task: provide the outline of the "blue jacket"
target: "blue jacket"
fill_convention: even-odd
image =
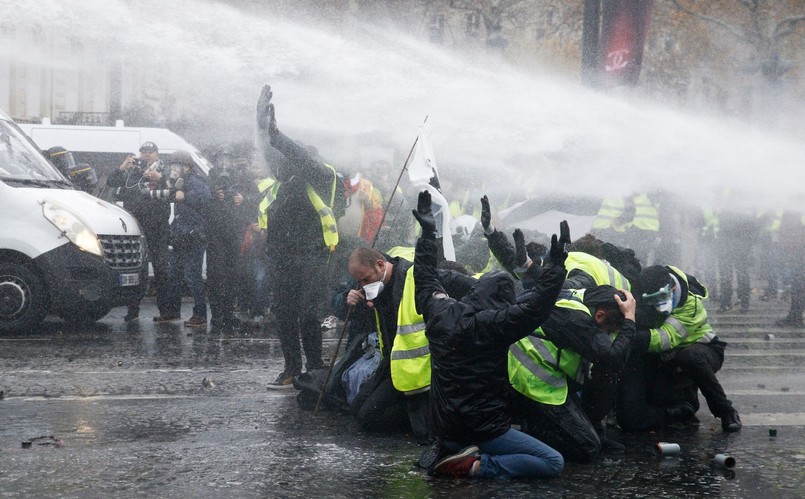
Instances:
[[[210,189],[205,180],[195,174],[189,174],[185,179],[182,190],[185,196],[185,200],[174,202],[174,219],[171,225],[171,236],[176,237],[182,237],[191,233],[204,234],[212,198]]]

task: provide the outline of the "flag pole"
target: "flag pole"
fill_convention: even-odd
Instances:
[[[371,248],[374,248],[386,217],[386,215],[391,206],[392,201],[403,176],[408,167],[408,164],[418,142],[419,136],[418,133],[415,141],[414,141],[402,168],[399,174],[396,182],[391,192],[389,199],[383,212],[380,223],[372,241]],[[423,122],[423,126],[427,122],[428,116],[426,116]]]

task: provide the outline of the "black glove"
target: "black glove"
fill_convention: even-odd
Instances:
[[[257,121],[261,129],[268,129],[270,135],[275,134],[278,130],[276,122],[274,106],[271,102],[273,95],[270,85],[265,84],[257,103]]]
[[[515,247],[515,265],[519,268],[524,270],[528,263],[529,257],[526,250],[526,245],[524,239],[524,235],[520,229],[516,229],[513,234],[513,236]]]
[[[417,209],[411,211],[421,226],[423,236],[435,236],[436,230],[436,221],[431,208],[431,194],[426,190],[419,193],[418,200]]]
[[[494,231],[494,227],[491,226],[491,211],[488,199],[486,195],[485,195],[480,199],[482,207],[480,220],[485,233],[489,234]]]
[[[560,236],[557,241],[556,234],[552,235],[551,241],[551,245],[549,253],[550,260],[552,264],[559,264],[563,265],[567,257],[571,241],[569,227],[567,221],[562,221],[560,224]]]

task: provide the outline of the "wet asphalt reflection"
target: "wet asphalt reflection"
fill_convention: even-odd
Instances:
[[[771,314],[780,315],[781,306],[752,309],[749,315],[725,315],[712,318],[721,337],[731,344],[720,378],[746,424],[740,433],[725,435],[703,405],[698,415],[703,424],[697,429],[668,429],[659,433],[621,434],[617,428],[608,428],[608,436],[627,445],[626,452],[600,456],[593,464],[569,464],[560,478],[548,481],[462,481],[426,477],[411,465],[421,450],[408,435],[378,436],[359,432],[350,416],[324,411],[316,415],[298,409],[293,391],[266,391],[266,386],[282,369],[282,355],[276,337],[267,329],[193,331],[177,323],[156,325],[149,320],[156,310],[151,302],[144,305],[140,324],[123,325],[124,309],[116,309],[99,324],[78,329],[50,320],[37,334],[0,336],[0,450],[0,494],[4,497],[144,496],[165,497],[527,497],[563,495],[573,497],[805,497],[805,386],[802,343],[805,333],[798,330],[774,330],[775,340],[763,340]],[[668,458],[656,457],[651,450],[658,440],[679,443],[681,454]],[[735,469],[723,469],[712,462],[716,453],[726,453],[737,459]],[[337,331],[326,333],[326,349],[333,350]],[[31,441],[31,448],[22,448],[22,441]]]

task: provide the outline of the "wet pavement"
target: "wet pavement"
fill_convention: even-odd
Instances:
[[[493,482],[428,478],[411,466],[421,450],[408,435],[379,436],[360,433],[349,416],[324,412],[317,415],[297,409],[294,391],[267,391],[266,386],[283,368],[279,344],[270,330],[192,330],[177,323],[155,324],[149,319],[157,312],[151,300],[144,303],[140,324],[124,325],[125,308],[118,308],[96,325],[76,329],[55,320],[47,322],[37,334],[0,336],[0,455],[0,496],[5,497],[132,497],[525,497],[548,496],[585,497],[805,497],[805,330],[769,326],[785,313],[782,302],[755,303],[749,313],[710,314],[719,336],[730,344],[720,379],[741,415],[745,427],[737,434],[722,434],[719,422],[704,409],[697,414],[703,423],[698,428],[668,429],[660,433],[621,434],[617,428],[608,428],[608,436],[627,444],[626,452],[601,456],[594,464],[568,464],[560,479]],[[677,457],[657,458],[651,450],[657,441],[677,442],[682,450]],[[737,459],[735,469],[723,469],[712,463],[715,453],[726,453]],[[325,342],[330,352],[334,348],[337,331],[328,331]],[[190,316],[190,303],[185,303],[183,315]],[[31,441],[31,448],[22,448],[22,441]]]

